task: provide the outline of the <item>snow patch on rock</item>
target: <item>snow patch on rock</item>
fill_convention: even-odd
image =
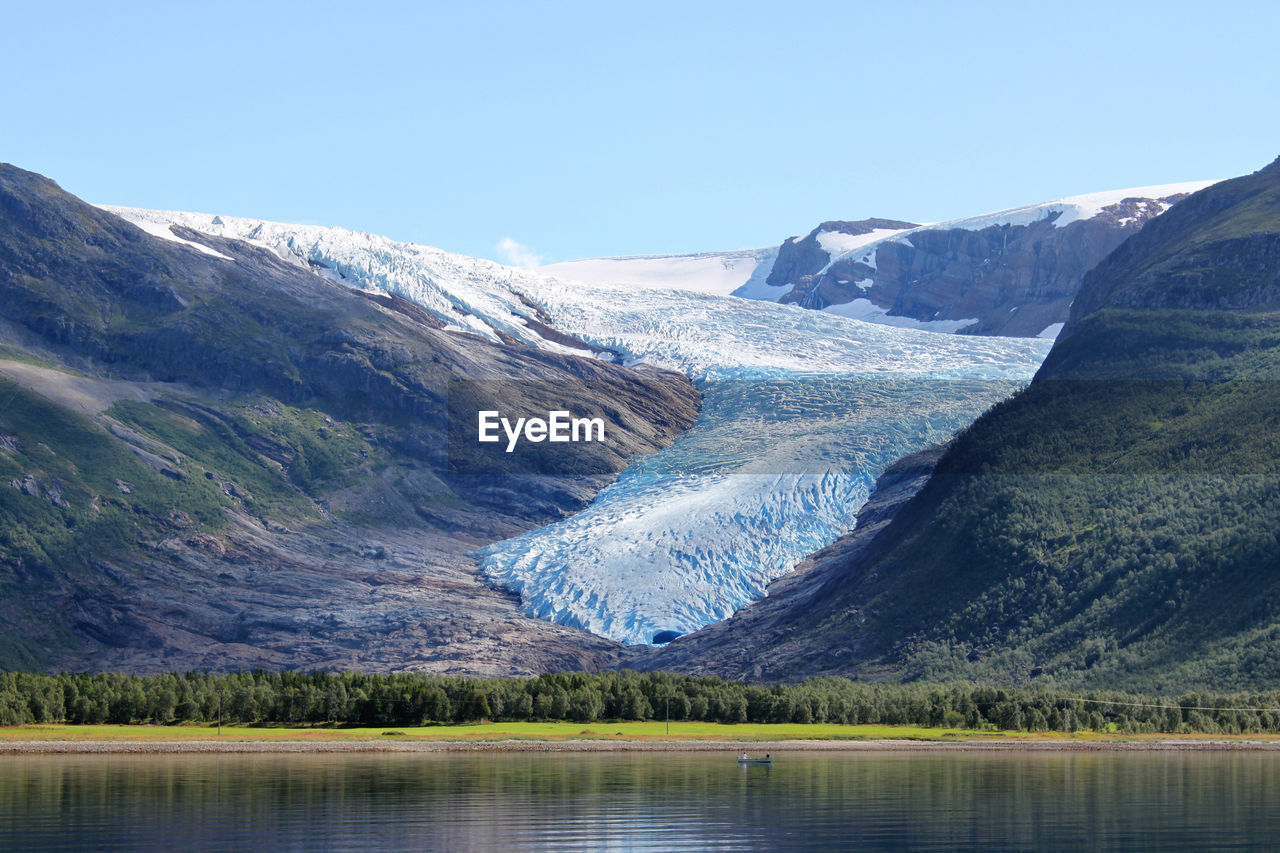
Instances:
[[[1048,326],[1035,336],[1039,339],[1055,340],[1058,337],[1065,325],[1062,321]]]
[[[820,247],[832,257],[847,254],[870,244],[878,242],[890,236],[901,233],[908,229],[894,229],[876,228],[864,234],[852,235],[837,231],[821,231],[815,236]]]
[[[901,328],[925,330],[933,332],[954,333],[980,322],[978,318],[971,318],[956,320],[932,320],[922,321],[911,317],[890,315],[887,309],[882,308],[867,298],[859,298],[846,303],[830,305],[822,309],[823,312],[853,319]],[[856,284],[865,292],[873,284],[873,280],[866,279]]]

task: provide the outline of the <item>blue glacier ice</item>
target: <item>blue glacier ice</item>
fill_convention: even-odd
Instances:
[[[950,437],[984,409],[1011,393],[1019,383],[1009,380],[809,376],[786,379],[720,379],[700,382],[705,399],[699,421],[669,448],[634,462],[584,510],[565,520],[489,546],[478,552],[480,564],[492,578],[521,594],[525,612],[631,643],[649,642],[659,630],[686,633],[723,618],[764,595],[767,584],[850,529],[878,474],[896,458]]]

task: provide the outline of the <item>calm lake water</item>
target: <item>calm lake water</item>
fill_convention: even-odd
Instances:
[[[0,850],[603,850],[619,851],[853,849],[952,850],[1273,850],[1280,846],[1280,756],[1254,753],[991,754],[783,753],[773,767],[736,765],[732,753],[69,756],[0,757]]]

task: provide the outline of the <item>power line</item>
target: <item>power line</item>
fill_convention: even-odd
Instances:
[[[1161,704],[1126,702],[1115,700],[1088,699],[1080,697],[1063,697],[1063,701],[1076,701],[1132,707],[1152,708],[1168,710],[1231,711],[1238,711],[1260,713],[1268,712],[1275,713],[1280,713],[1280,708],[1242,708],[1199,706],[1186,706],[1175,704]]]

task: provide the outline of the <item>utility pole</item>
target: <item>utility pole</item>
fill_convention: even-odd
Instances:
[[[670,692],[669,689],[665,696],[666,704],[666,735],[669,736],[670,732]]]
[[[218,735],[221,736],[222,722],[222,693],[220,689],[218,696]]]

